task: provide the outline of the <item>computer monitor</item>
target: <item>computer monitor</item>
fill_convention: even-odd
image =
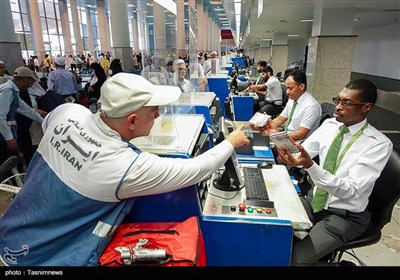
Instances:
[[[224,172],[216,177],[213,182],[213,186],[217,189],[224,191],[238,191],[244,187],[244,182],[240,174],[239,164],[236,155],[235,151],[233,151],[232,155],[228,158],[224,165]],[[225,124],[225,120],[222,115],[219,120],[216,131],[215,145],[221,143],[226,137],[229,133],[227,128]]]

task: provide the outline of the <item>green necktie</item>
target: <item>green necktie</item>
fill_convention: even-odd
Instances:
[[[333,174],[334,174],[335,167],[341,143],[343,139],[343,135],[349,132],[349,129],[343,125],[339,128],[339,132],[333,141],[329,149],[326,157],[324,163],[323,168]],[[312,204],[312,208],[314,213],[321,212],[324,208],[325,203],[328,196],[328,192],[323,189],[318,187],[313,197]]]
[[[297,100],[295,100],[292,108],[287,121],[285,127],[286,132],[287,130],[287,129],[292,119],[292,117],[294,113],[296,107],[298,103]]]

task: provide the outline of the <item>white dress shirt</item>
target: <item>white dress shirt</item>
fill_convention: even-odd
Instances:
[[[303,95],[298,98],[298,103],[294,112],[290,123],[287,128],[287,130],[289,133],[297,131],[301,127],[311,130],[305,138],[306,140],[319,126],[322,113],[321,105],[316,100],[307,90]],[[281,114],[281,116],[287,119],[290,112],[294,104],[294,100],[290,99],[289,100]]]
[[[312,158],[319,154],[321,166],[314,163],[310,168],[306,169],[311,177],[315,185],[323,188],[329,192],[329,197],[325,208],[329,207],[348,210],[357,213],[364,211],[368,203],[368,198],[372,191],[375,181],[379,177],[389,158],[394,144],[383,134],[369,124],[360,136],[351,146],[344,155],[335,175],[323,169],[322,166],[325,160],[329,148],[339,129],[343,123],[338,122],[334,117],[326,120],[302,145]],[[365,124],[366,120],[349,127],[350,133],[345,134],[339,152],[339,157],[349,141]]]
[[[267,93],[265,97],[265,100],[270,102],[276,100],[281,100],[282,98],[282,89],[280,81],[276,78],[277,77],[272,76],[267,80],[266,84],[265,82],[267,89]],[[279,105],[282,104],[278,102],[275,104]]]

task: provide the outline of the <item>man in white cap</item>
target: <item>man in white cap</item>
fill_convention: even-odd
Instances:
[[[0,234],[0,262],[7,266],[93,266],[98,264],[98,260],[112,236],[115,229],[130,211],[135,197],[151,195],[173,191],[195,184],[209,177],[228,159],[236,147],[247,145],[249,141],[241,130],[243,126],[234,131],[222,142],[201,155],[188,159],[160,157],[140,150],[129,141],[135,138],[149,135],[155,120],[159,115],[159,106],[168,104],[177,100],[181,93],[178,87],[154,85],[141,76],[127,73],[119,73],[106,80],[101,89],[101,109],[94,114],[82,105],[67,103],[59,106],[47,115],[43,123],[44,135],[35,154],[25,177],[25,184],[0,221],[0,227],[5,234]]]
[[[6,83],[8,80],[12,80],[12,76],[8,75],[7,72],[6,66],[4,62],[1,59],[0,62],[0,84]]]
[[[16,118],[17,112],[31,119],[41,123],[43,120],[42,116],[23,101],[19,96],[19,91],[25,91],[35,83],[38,79],[33,71],[26,67],[23,66],[16,69],[13,76],[13,79],[5,83],[0,85],[0,164],[4,162],[9,157],[13,155],[18,155],[17,140],[17,125]]]
[[[172,85],[180,88],[182,92],[187,93],[195,92],[194,86],[192,84],[189,80],[185,78],[186,72],[187,74],[187,67],[185,61],[182,59],[178,59],[173,62],[174,72],[173,80]]]
[[[48,90],[51,90],[60,95],[68,102],[75,102],[78,98],[78,92],[81,88],[76,79],[74,75],[69,71],[65,69],[65,57],[57,57],[54,62],[56,70],[49,73],[47,79],[47,84]]]

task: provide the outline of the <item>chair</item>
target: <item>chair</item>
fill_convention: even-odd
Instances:
[[[320,125],[327,119],[333,117],[333,113],[335,109],[335,105],[333,104],[324,102],[324,103],[321,104],[322,113],[320,121]]]
[[[355,255],[353,249],[367,246],[375,244],[380,241],[382,234],[382,230],[385,225],[391,221],[393,208],[400,198],[400,146],[394,146],[393,151],[385,167],[376,182],[372,193],[369,198],[369,203],[367,207],[371,214],[371,221],[366,231],[362,235],[355,239],[347,242],[333,252],[331,259],[331,261],[340,261],[344,253],[346,253],[354,257],[363,266],[367,265]],[[352,250],[351,254],[348,250]]]

